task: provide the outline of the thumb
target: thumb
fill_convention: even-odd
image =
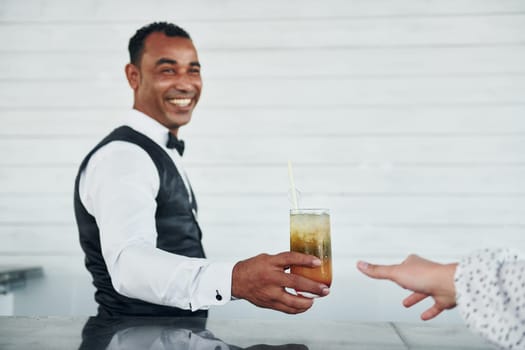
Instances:
[[[393,268],[393,266],[381,265],[376,265],[368,263],[360,260],[357,264],[357,268],[363,273],[368,276],[375,279],[391,279]]]

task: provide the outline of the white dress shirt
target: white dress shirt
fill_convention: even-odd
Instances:
[[[505,349],[525,349],[525,257],[516,252],[506,249],[483,250],[464,258],[458,265],[455,277],[455,283],[458,308],[468,327],[499,347]]]
[[[120,294],[152,303],[193,310],[207,309],[211,306],[226,304],[231,298],[231,290],[233,262],[212,262],[206,259],[192,258],[174,254],[156,248],[157,235],[155,222],[156,198],[160,184],[157,168],[147,153],[137,145],[122,141],[114,141],[99,149],[91,158],[81,176],[79,185],[80,199],[85,208],[96,220],[100,233],[101,250],[114,287]],[[166,148],[169,130],[152,118],[136,110],[131,110],[121,125],[126,125],[148,137],[164,149],[174,162],[190,194],[191,193],[181,158],[175,149]],[[223,298],[216,298],[218,293]]]

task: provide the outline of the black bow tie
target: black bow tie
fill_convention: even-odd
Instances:
[[[166,146],[171,149],[175,148],[180,155],[181,156],[183,155],[184,151],[184,146],[185,148],[184,141],[182,140],[178,140],[176,136],[175,136],[170,132],[168,132],[168,140]]]

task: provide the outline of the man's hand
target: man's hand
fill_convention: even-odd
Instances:
[[[433,298],[436,303],[420,315],[423,320],[428,320],[433,318],[440,314],[443,310],[452,308],[456,306],[455,297],[454,274],[458,264],[450,264],[444,265],[427,260],[416,255],[409,255],[401,264],[395,265],[374,265],[360,261],[357,265],[358,269],[368,276],[377,279],[385,279],[393,281],[400,286],[414,292],[402,301],[405,307],[411,307],[429,296]]]
[[[232,279],[232,296],[238,298],[245,299],[258,306],[293,314],[301,313],[309,309],[313,304],[313,299],[288,293],[284,288],[290,288],[322,296],[330,294],[328,286],[297,275],[283,272],[292,265],[308,267],[317,267],[321,265],[321,261],[316,257],[295,252],[284,252],[276,255],[262,254],[246,260],[238,262],[233,268]]]

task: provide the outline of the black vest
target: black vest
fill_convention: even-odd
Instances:
[[[87,165],[90,158],[101,147],[113,141],[125,141],[138,145],[148,153],[155,165],[158,171],[160,182],[159,190],[156,197],[157,209],[155,214],[157,234],[157,248],[176,254],[191,257],[201,258],[205,257],[201,242],[201,231],[191,209],[196,210],[196,203],[192,209],[186,187],[172,160],[166,152],[148,137],[126,126],[122,126],[116,129],[101,141],[86,157],[81,164],[75,181],[74,204],[76,219],[79,231],[80,244],[85,254],[85,265],[93,277],[93,283],[96,288],[95,299],[99,305],[99,315],[113,316],[122,315],[151,316],[186,316],[207,317],[207,311],[193,312],[177,308],[149,303],[141,300],[126,297],[118,293],[112,286],[111,279],[101,252],[99,230],[95,218],[89,214],[81,202],[79,195],[79,185],[80,175]]]

